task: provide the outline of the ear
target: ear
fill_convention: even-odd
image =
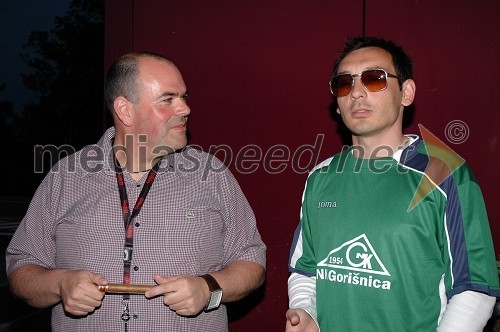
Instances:
[[[414,81],[412,79],[408,79],[403,83],[402,90],[403,93],[402,98],[401,104],[406,107],[407,106],[411,105],[415,97],[416,90],[416,86]]]
[[[124,126],[129,127],[132,125],[132,119],[131,115],[132,105],[125,97],[121,96],[120,96],[115,99],[113,104],[116,117]]]

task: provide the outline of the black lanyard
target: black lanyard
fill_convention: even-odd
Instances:
[[[134,227],[132,222],[139,213],[142,207],[157,174],[159,167],[160,161],[156,163],[154,167],[149,171],[144,185],[131,213],[122,169],[118,161],[115,158],[115,170],[119,192],[125,231],[124,260],[124,264],[123,283],[130,283],[130,272],[133,249],[133,235]],[[130,317],[128,313],[128,303],[125,301],[129,299],[129,294],[123,294],[124,304],[124,312],[121,317],[125,322],[129,320]]]

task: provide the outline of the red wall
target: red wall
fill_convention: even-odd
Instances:
[[[106,69],[115,57],[131,50],[147,49],[164,54],[176,63],[182,72],[190,93],[191,118],[190,123],[191,143],[201,145],[206,152],[219,145],[217,155],[230,166],[255,211],[260,232],[268,247],[267,281],[264,289],[231,308],[231,331],[254,331],[259,328],[269,331],[283,330],[287,299],[286,285],[288,252],[293,232],[298,222],[301,197],[306,175],[303,170],[340,150],[342,141],[329,109],[332,101],[328,87],[332,63],[345,38],[364,33],[393,39],[404,46],[414,58],[417,93],[413,122],[406,131],[419,134],[417,124],[422,124],[464,158],[471,166],[483,188],[497,251],[500,254],[500,227],[496,222],[500,216],[499,170],[496,164],[500,147],[498,96],[500,71],[500,34],[495,21],[500,15],[500,5],[494,0],[458,4],[454,1],[408,0],[367,1],[364,24],[363,1],[316,0],[308,2],[297,0],[264,0],[160,1],[107,0],[106,5]],[[468,138],[456,145],[450,142],[445,132],[448,123],[458,119],[467,125]],[[265,163],[264,156],[272,147],[282,144],[290,149],[289,163]],[[247,145],[256,145],[262,153],[258,163],[240,162],[235,158]],[[316,154],[310,151],[300,155],[302,145],[313,145],[322,138]],[[223,155],[221,145],[229,146],[231,153]],[[247,171],[252,165],[257,166],[254,172]]]

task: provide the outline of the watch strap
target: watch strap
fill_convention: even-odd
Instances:
[[[209,289],[210,293],[211,292],[217,291],[222,289],[216,280],[213,276],[209,274],[199,276],[202,278],[207,282]]]
[[[210,293],[210,297],[204,309],[205,311],[209,311],[218,308],[221,302],[223,291],[222,289],[216,280],[209,274],[199,276],[205,280],[208,286]]]

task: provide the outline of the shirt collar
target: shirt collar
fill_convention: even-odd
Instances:
[[[415,142],[418,138],[418,136],[416,135],[406,135],[404,136],[408,139],[405,140],[405,144],[395,152],[392,156],[392,158],[396,160],[396,162],[400,163],[401,157],[404,150]]]

